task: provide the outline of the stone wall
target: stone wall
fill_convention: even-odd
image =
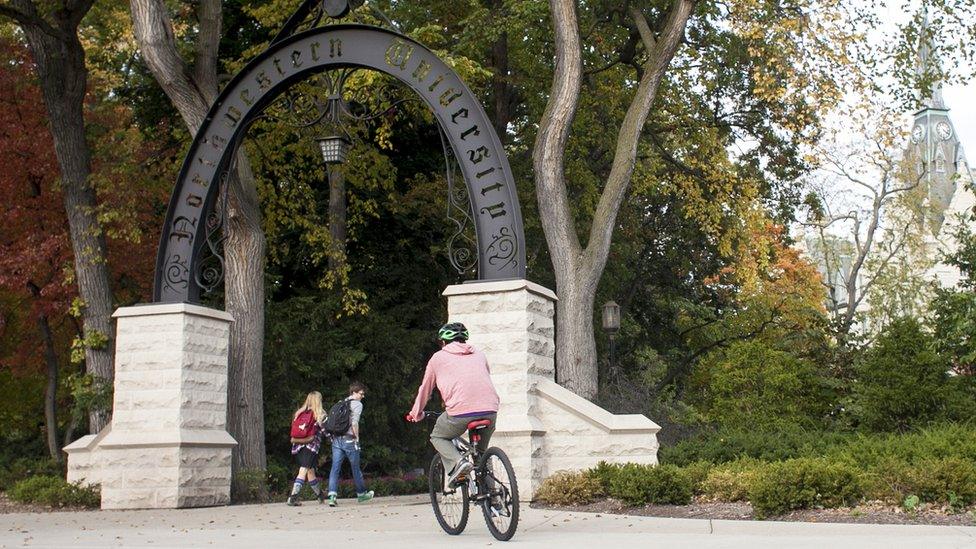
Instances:
[[[448,287],[443,294],[448,297],[448,321],[465,323],[471,333],[470,343],[486,353],[501,403],[496,430],[491,443],[504,449],[511,459],[517,475],[522,499],[529,499],[546,477],[559,470],[574,470],[592,467],[600,461],[621,462],[657,463],[657,425],[642,415],[614,415],[556,384],[554,380],[554,321],[556,296],[548,289],[524,280],[471,283]]]
[[[222,505],[230,502],[231,452],[236,443],[226,431],[227,359],[230,317],[227,313],[189,304],[155,304],[119,309],[113,316],[118,319],[117,330],[113,412],[112,423],[98,434],[82,438],[64,449],[68,454],[68,479],[102,484],[102,509],[165,508]]]

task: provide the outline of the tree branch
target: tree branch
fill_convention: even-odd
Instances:
[[[548,102],[540,122],[539,131],[533,151],[533,167],[536,178],[536,190],[542,224],[557,273],[557,286],[562,266],[569,266],[571,270],[578,263],[581,247],[578,239],[566,189],[563,155],[577,107],[581,85],[582,61],[581,48],[575,2],[571,0],[549,0],[555,34],[555,69]]]
[[[218,95],[218,84],[216,80],[217,71],[219,40],[220,42],[222,16],[221,11],[221,0],[201,0],[198,10],[199,33],[196,40],[193,78],[206,98],[213,100]]]
[[[683,39],[685,27],[695,5],[695,0],[675,0],[666,20],[659,40],[648,42],[645,32],[649,33],[646,20],[638,10],[631,10],[646,45],[651,44],[653,48],[648,51],[648,59],[635,96],[626,113],[617,137],[617,145],[610,174],[594,215],[586,250],[586,267],[591,275],[600,273],[605,265],[618,211],[629,186],[635,163],[638,142],[664,73]]]
[[[7,17],[11,19],[20,26],[30,26],[38,29],[45,34],[60,40],[64,39],[64,34],[38,14],[34,2],[27,0],[14,0],[10,3],[0,3],[0,17]]]
[[[189,69],[179,54],[177,49],[172,20],[163,0],[131,0],[130,5],[135,36],[147,65],[167,95],[177,108],[188,127],[194,134],[204,120],[213,98],[206,95],[194,80]]]

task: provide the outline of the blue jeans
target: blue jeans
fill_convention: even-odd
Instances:
[[[350,465],[357,494],[362,494],[367,492],[360,467],[360,450],[359,443],[351,438],[343,437],[337,437],[332,440],[332,461],[329,479],[329,484],[328,488],[329,494],[337,494],[338,482],[342,465],[344,460],[348,459]]]

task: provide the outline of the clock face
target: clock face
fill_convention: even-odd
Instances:
[[[912,131],[911,138],[914,143],[918,143],[924,138],[925,134],[925,127],[919,124],[914,127]]]
[[[949,124],[944,121],[940,121],[936,127],[936,131],[941,140],[948,140],[952,134],[952,130]]]

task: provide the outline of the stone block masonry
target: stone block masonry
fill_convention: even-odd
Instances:
[[[496,430],[492,438],[492,445],[502,448],[511,458],[523,500],[529,500],[546,477],[560,470],[578,470],[592,467],[601,461],[656,464],[659,426],[641,414],[614,415],[555,383],[555,332],[554,323],[556,294],[541,286],[522,279],[454,285],[447,288],[449,322],[463,322],[471,333],[471,343],[486,354],[501,402]]]
[[[120,308],[113,316],[117,319],[116,366],[112,423],[98,434],[84,437],[64,448],[68,455],[68,480],[101,484],[102,509],[173,508],[224,505],[230,503],[231,453],[236,443],[226,431],[227,387],[227,364],[230,317],[227,313],[191,304],[180,303],[148,305]]]

